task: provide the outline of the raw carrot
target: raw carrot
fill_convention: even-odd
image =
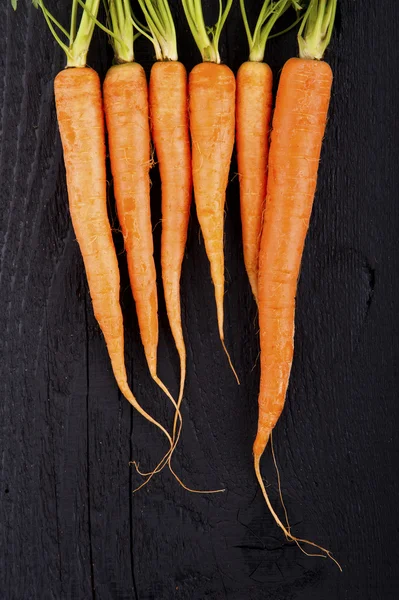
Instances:
[[[277,2],[265,0],[252,35],[247,18],[244,0],[240,0],[240,5],[250,50],[249,60],[240,66],[237,75],[236,128],[236,144],[240,189],[240,204],[244,260],[251,288],[256,301],[258,301],[258,264],[263,214],[266,196],[267,166],[269,145],[270,123],[272,111],[272,92],[273,78],[271,68],[263,62],[267,40],[275,23],[290,5],[292,0],[281,0]]]
[[[179,409],[183,398],[186,373],[186,349],[182,329],[180,291],[180,283],[182,264],[185,250],[192,194],[191,155],[188,120],[188,105],[187,74],[184,65],[178,61],[175,26],[167,0],[138,0],[143,11],[150,33],[143,32],[154,45],[157,61],[151,69],[149,89],[150,118],[152,137],[159,165],[162,187],[162,216],[161,261],[163,286],[167,313],[171,330],[180,359],[180,383],[177,405]],[[176,439],[177,411],[173,427],[173,438]],[[156,6],[158,13],[154,14]]]
[[[107,0],[112,30],[115,37],[111,38],[114,47],[116,64],[107,71],[103,87],[104,106],[107,128],[111,167],[118,216],[124,238],[130,281],[135,302],[140,333],[148,366],[153,379],[176,406],[175,402],[169,391],[157,375],[158,319],[158,303],[155,264],[153,254],[153,243],[150,204],[150,180],[149,173],[151,165],[148,96],[147,82],[144,70],[138,63],[134,62],[133,41],[133,25],[130,4],[124,0]]]
[[[171,443],[171,438],[166,429],[141,408],[130,389],[125,368],[123,319],[119,301],[120,287],[119,270],[107,210],[106,165],[104,121],[100,80],[95,72],[85,66],[87,54],[94,28],[100,0],[86,0],[78,29],[78,2],[72,1],[70,34],[65,30],[48,11],[42,0],[38,0],[37,5],[42,11],[52,33],[67,55],[67,69],[57,75],[54,86],[57,114],[65,162],[70,213],[76,237],[82,254],[95,316],[104,335],[114,374],[120,390],[133,406],[149,421],[161,429]],[[61,40],[60,35],[65,35],[69,41],[68,45]]]
[[[211,270],[211,275],[214,286],[219,336],[238,384],[238,378],[225,345],[224,334],[224,211],[230,164],[234,144],[235,122],[235,77],[230,68],[221,64],[218,46],[220,34],[232,4],[232,0],[228,0],[215,26],[212,30],[206,28],[203,17],[201,0],[182,0],[185,13],[191,30],[204,62],[194,67],[189,76],[189,101],[190,129],[192,141],[192,163],[194,194],[197,213]]]
[[[300,58],[290,59],[283,68],[280,79],[272,125],[266,205],[259,258],[259,313],[261,356],[261,379],[260,384],[258,429],[253,449],[255,473],[270,511],[288,539],[297,543],[306,543],[318,548],[331,558],[330,552],[314,543],[296,537],[284,526],[271,504],[260,473],[260,459],[284,407],[293,356],[295,300],[300,266],[314,198],[321,147],[325,129],[332,82],[332,72],[328,64],[320,60],[331,36],[337,0],[311,0],[299,32]]]

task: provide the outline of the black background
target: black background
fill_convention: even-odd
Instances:
[[[62,599],[208,600],[392,600],[399,590],[399,514],[398,453],[399,329],[398,322],[399,224],[398,117],[399,95],[398,8],[396,0],[372,1],[340,0],[334,38],[326,56],[335,75],[329,121],[320,166],[318,190],[304,256],[297,300],[296,351],[287,403],[274,435],[284,494],[294,532],[330,548],[343,565],[342,575],[331,561],[306,557],[293,544],[288,544],[268,513],[253,475],[251,447],[255,435],[259,373],[256,309],[243,266],[236,165],[233,161],[226,207],[226,339],[242,382],[238,388],[220,345],[208,264],[193,208],[182,278],[183,315],[188,351],[188,365],[183,436],[174,464],[186,483],[199,488],[227,487],[223,495],[192,495],[181,489],[166,470],[135,496],[131,490],[141,481],[128,463],[135,457],[143,468],[152,467],[167,448],[161,435],[142,419],[119,394],[112,375],[105,346],[90,305],[82,262],[69,219],[63,162],[53,100],[53,78],[64,65],[64,56],[49,34],[41,14],[22,0],[16,15],[6,0],[0,6],[0,458],[0,598],[6,600]],[[171,407],[150,379],[139,338],[121,240],[114,219],[115,239],[120,255],[127,363],[135,393],[144,406],[165,423],[172,419]],[[247,55],[247,45],[236,0],[221,40],[222,59],[236,70]],[[168,328],[160,285],[160,374],[176,394],[178,386],[178,360]],[[174,0],[180,57],[189,70],[199,59],[178,1]],[[284,61],[296,53],[295,32],[269,42],[267,56],[277,78]],[[113,55],[102,34],[96,33],[88,63],[104,75]],[[158,171],[154,167],[152,195],[156,260],[159,268],[160,194]],[[275,472],[268,452],[261,466],[277,507]],[[154,56],[149,42],[138,40],[136,58],[149,70]],[[69,1],[47,2],[66,24]],[[210,21],[217,1],[207,0],[205,12]],[[262,3],[247,0],[253,18]]]

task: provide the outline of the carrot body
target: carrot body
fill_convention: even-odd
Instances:
[[[227,353],[224,343],[224,302],[224,208],[231,158],[234,144],[235,122],[235,81],[234,74],[226,65],[204,62],[194,67],[189,76],[189,96],[190,128],[192,140],[192,165],[194,192],[197,214],[204,240],[206,252],[210,263],[211,275],[214,286],[219,334],[224,348]]]
[[[71,68],[60,72],[55,79],[55,94],[57,114],[65,162],[70,212],[74,230],[82,254],[95,316],[104,335],[114,374],[121,392],[142,415],[162,430],[170,438],[166,431],[139,406],[128,385],[124,357],[124,341],[123,318],[119,301],[120,291],[120,282],[119,269],[107,211],[106,166],[104,120],[100,82],[97,74],[89,68]]]
[[[252,291],[256,300],[258,300],[258,264],[263,214],[266,196],[267,168],[270,124],[272,109],[272,71],[267,64],[260,62],[248,61],[239,68],[237,75],[236,132],[236,143],[238,167],[240,183],[240,202],[244,260]]]
[[[314,198],[321,147],[325,129],[332,82],[332,73],[328,64],[322,61],[293,58],[289,60],[283,68],[278,89],[271,136],[266,204],[259,260],[259,310],[261,361],[261,371],[258,430],[254,445],[255,466],[259,469],[259,461],[284,406],[293,356],[295,301],[300,266]]]
[[[181,270],[185,249],[192,193],[191,156],[188,120],[187,74],[184,66],[178,61],[162,61],[154,64],[151,71],[149,91],[150,111],[150,118],[153,140],[159,165],[162,185],[162,220],[161,259],[163,286],[168,317],[172,333],[180,359],[181,376],[178,406],[183,394],[186,370],[186,350],[183,335],[181,319],[180,284]]]
[[[156,273],[153,255],[153,242],[150,206],[150,139],[147,80],[143,69],[138,63],[127,63],[111,67],[106,76],[103,87],[105,112],[111,165],[118,216],[125,243],[130,281],[135,302],[141,338],[150,372],[153,378],[157,381],[158,311]]]

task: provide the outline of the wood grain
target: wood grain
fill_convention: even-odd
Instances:
[[[395,0],[378,3],[340,0],[336,31],[327,57],[335,76],[329,122],[321,162],[318,189],[302,267],[298,296],[295,358],[287,404],[274,436],[282,478],[283,492],[295,533],[328,546],[343,564],[343,575],[330,562],[306,557],[283,539],[265,508],[252,471],[251,447],[255,432],[259,373],[256,311],[243,265],[236,163],[232,166],[226,213],[226,341],[242,382],[238,388],[219,343],[209,268],[193,209],[182,282],[184,328],[188,345],[188,368],[182,444],[176,453],[176,468],[187,483],[198,488],[227,487],[227,493],[211,496],[189,495],[165,472],[137,495],[131,492],[140,481],[129,464],[134,457],[145,468],[153,465],[166,449],[162,437],[122,400],[115,385],[104,345],[90,305],[82,263],[69,218],[61,147],[55,117],[52,82],[64,62],[40,15],[27,0],[15,14],[7,0],[0,5],[0,594],[1,600],[103,600],[120,599],[151,600],[394,600],[398,587],[398,457],[399,323],[398,318],[399,218],[397,154],[399,149],[398,12]],[[135,394],[157,419],[172,419],[171,409],[149,377],[138,333],[120,235],[114,222],[122,275],[128,366]],[[235,71],[248,54],[237,1],[221,39],[221,56]],[[160,299],[160,376],[176,393],[178,384],[178,361]],[[180,42],[180,58],[190,69],[199,59],[178,1],[172,0]],[[294,33],[271,41],[266,54],[277,78],[284,61],[296,52]],[[104,37],[96,33],[89,63],[103,75],[112,58]],[[160,219],[160,177],[154,168],[152,193],[154,226]],[[149,71],[154,55],[146,40],[137,41],[137,58]],[[277,504],[275,478],[270,457],[264,458],[263,471]],[[67,3],[57,2],[60,19],[67,22]],[[216,3],[206,0],[204,13],[212,19]],[[249,13],[254,18],[261,2],[248,0]],[[158,270],[160,226],[154,230]],[[111,185],[110,210],[114,214]]]

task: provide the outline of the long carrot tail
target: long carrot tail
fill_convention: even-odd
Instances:
[[[140,406],[130,389],[127,380],[124,356],[124,341],[123,318],[119,300],[120,288],[120,274],[107,211],[106,171],[104,121],[100,81],[98,75],[90,68],[71,68],[60,72],[55,79],[55,94],[57,114],[65,161],[70,212],[75,234],[82,254],[95,316],[104,336],[116,380],[122,393],[139,413],[163,432],[172,446],[172,440],[167,430]]]
[[[305,539],[294,536],[291,532],[289,526],[288,528],[284,525],[275,511],[271,503],[264,484],[260,471],[260,460],[261,456],[257,454],[254,454],[254,467],[256,476],[264,498],[271,514],[273,517],[276,523],[282,530],[289,541],[295,542],[301,551],[308,556],[315,556],[324,558],[328,557],[336,564],[341,572],[342,569],[339,563],[332,555],[330,551],[315,543]],[[308,553],[302,546],[302,544],[308,545],[318,549],[325,554],[313,553]]]
[[[230,164],[234,144],[235,122],[235,76],[226,65],[205,62],[194,67],[189,76],[189,92],[190,126],[192,141],[192,161],[194,192],[197,214],[204,240],[206,252],[210,263],[211,273],[215,291],[219,335],[231,368],[238,382],[238,377],[226,348],[224,340],[224,247],[224,211]]]

